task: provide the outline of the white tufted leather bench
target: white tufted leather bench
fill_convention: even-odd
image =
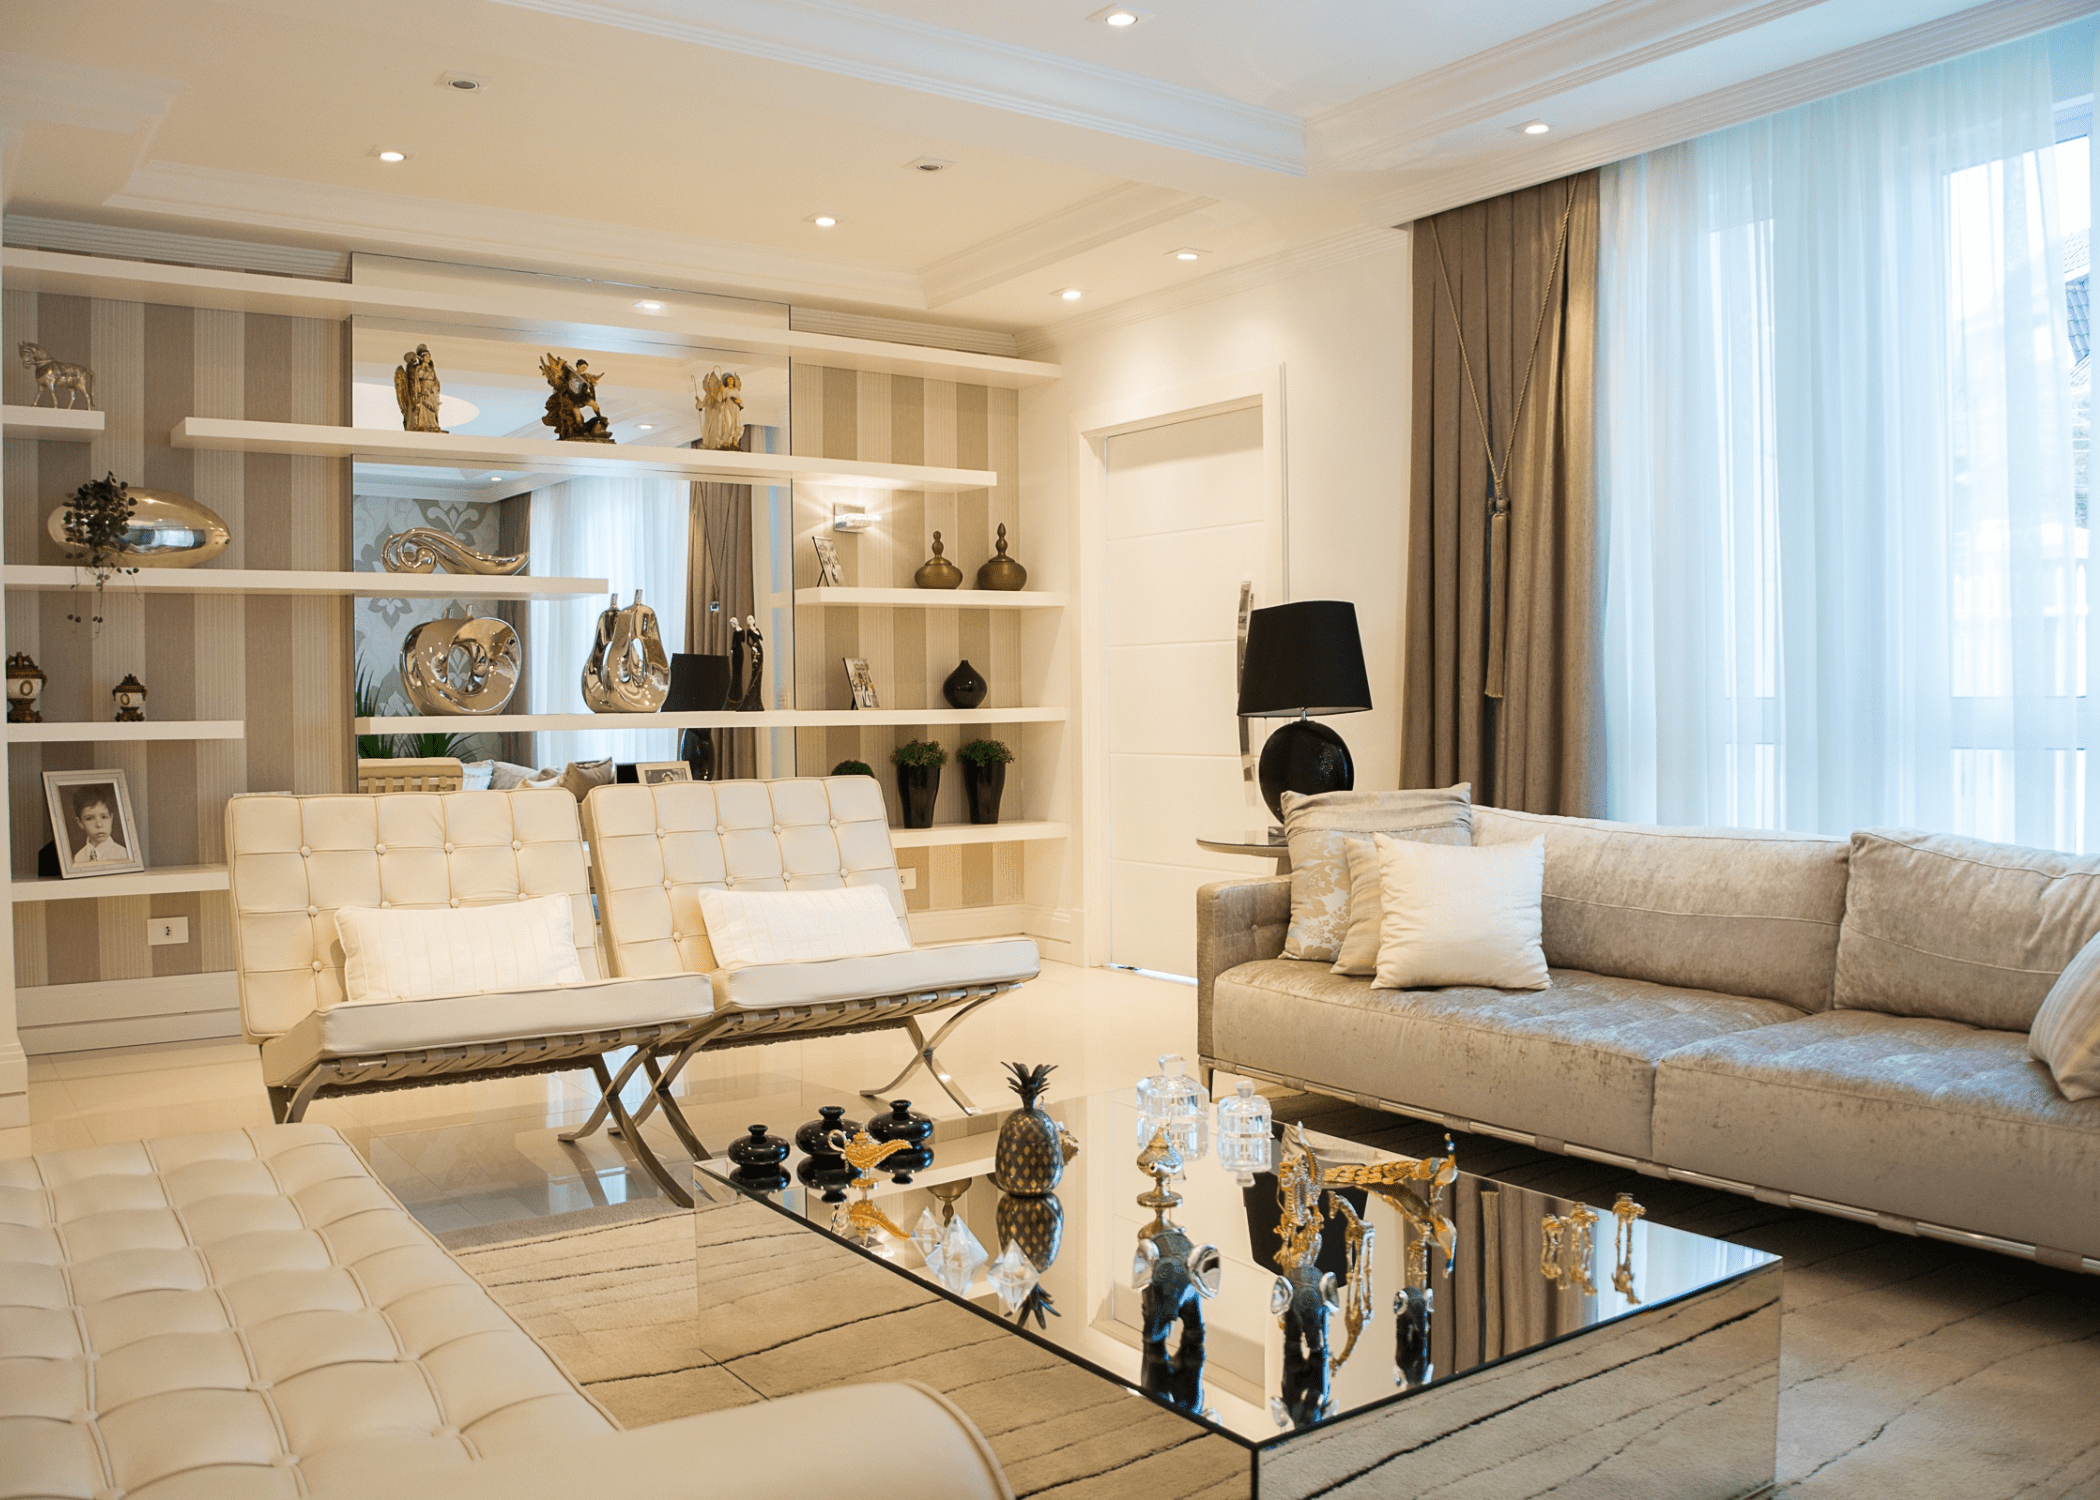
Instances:
[[[496,1076],[591,1068],[602,1088],[599,1112],[628,1123],[617,1093],[639,1067],[658,1085],[657,1055],[682,1048],[713,1018],[713,999],[705,979],[677,973],[640,980],[610,977],[601,957],[576,801],[566,790],[315,796],[261,794],[232,797],[225,812],[243,1035],[258,1047],[277,1119],[296,1123],[314,1097]],[[342,907],[457,907],[506,903],[557,894],[571,899],[578,961],[589,983],[554,988],[381,1003],[346,1003],[336,910]],[[667,1195],[689,1207],[691,1193],[657,1158],[637,1129],[623,1129],[624,1138]],[[694,1157],[706,1155],[664,1085],[650,1095]],[[603,1062],[608,1050],[635,1049],[614,1077]]]
[[[969,1012],[1040,973],[1037,944],[1025,938],[946,945],[872,957],[723,969],[718,966],[699,910],[700,890],[789,890],[874,885],[886,890],[901,921],[906,911],[880,787],[866,776],[608,786],[593,788],[583,807],[606,947],[615,973],[627,978],[705,974],[712,988],[713,1015],[681,1049],[664,1077],[674,1077],[696,1049],[767,1042],[788,1036],[899,1027],[910,1032],[916,1053],[902,1074],[864,1096],[883,1096],[924,1065],[967,1113],[975,1108],[938,1062],[937,1046]],[[932,1038],[925,1037],[917,1017],[944,1008],[955,1012]],[[636,1118],[660,1104],[653,1093]],[[603,1109],[583,1129],[595,1128]]]
[[[842,1388],[771,1405],[756,1417],[733,1409],[624,1434],[396,1202],[330,1128],[282,1125],[0,1160],[0,1500],[286,1500],[299,1494],[528,1497],[584,1494],[583,1476],[618,1477],[652,1495],[764,1500],[821,1492],[836,1450],[792,1439],[877,1418],[894,1483],[933,1500],[1011,1500],[995,1460],[970,1422],[931,1394],[900,1386]]]

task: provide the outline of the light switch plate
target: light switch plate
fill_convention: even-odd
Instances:
[[[184,945],[190,941],[188,917],[184,916],[148,918],[148,946],[173,945]]]
[[[903,890],[909,891],[917,889],[917,869],[909,866],[901,866],[899,870],[900,885]]]

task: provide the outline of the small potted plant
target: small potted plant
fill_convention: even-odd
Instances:
[[[974,824],[994,824],[998,822],[1007,766],[1015,759],[1009,748],[999,741],[980,739],[964,744],[957,753],[962,765],[970,822]]]
[[[942,768],[948,757],[938,742],[914,739],[892,751],[891,760],[896,769],[898,790],[903,812],[903,827],[910,829],[931,828]]]
[[[836,764],[829,773],[833,776],[842,776],[855,775],[872,777],[876,774],[870,766],[861,760],[849,759]]]

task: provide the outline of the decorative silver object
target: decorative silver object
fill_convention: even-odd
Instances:
[[[25,341],[18,345],[18,353],[24,367],[32,371],[37,387],[37,394],[31,405],[41,405],[48,394],[52,408],[57,408],[57,391],[64,390],[67,394],[67,409],[73,408],[76,393],[87,410],[96,410],[93,395],[93,372],[88,366],[56,360],[36,342]]]
[[[441,386],[434,360],[426,343],[403,355],[402,365],[394,373],[394,387],[405,431],[446,432],[439,424]]]
[[[597,623],[596,638],[582,675],[582,691],[587,706],[596,713],[650,713],[660,710],[669,692],[669,662],[662,643],[655,612],[644,604],[639,588],[630,607],[620,608],[616,592]]]
[[[114,563],[118,567],[189,568],[217,558],[230,544],[231,534],[226,522],[208,507],[180,493],[128,487],[132,510]],[[80,546],[66,535],[65,507],[55,508],[47,519],[47,533],[62,547],[76,553]]]
[[[449,573],[511,576],[522,573],[529,560],[527,555],[492,555],[470,548],[446,532],[420,525],[389,536],[380,548],[382,566],[387,572],[431,574],[441,562]]]
[[[400,681],[415,711],[426,714],[483,715],[501,713],[516,692],[521,668],[521,643],[512,627],[499,619],[479,618],[449,609],[442,618],[413,626],[404,639],[400,660]]]

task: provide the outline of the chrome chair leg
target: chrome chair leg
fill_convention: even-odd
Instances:
[[[601,1098],[586,1122],[572,1131],[561,1133],[557,1138],[563,1142],[572,1144],[594,1132],[609,1112],[623,1128],[627,1123],[627,1115],[618,1098],[619,1090],[623,1088],[648,1054],[646,1045],[638,1045],[615,1077],[609,1077],[602,1054],[594,1055],[590,1061],[592,1070],[601,1087]]]
[[[996,989],[960,1005],[930,1039],[925,1036],[915,1016],[906,1018],[904,1023],[912,1038],[915,1055],[900,1073],[887,1083],[861,1092],[861,1097],[876,1101],[884,1100],[918,1069],[924,1067],[967,1117],[980,1112],[938,1058],[937,1049],[967,1016],[1005,991]]]

